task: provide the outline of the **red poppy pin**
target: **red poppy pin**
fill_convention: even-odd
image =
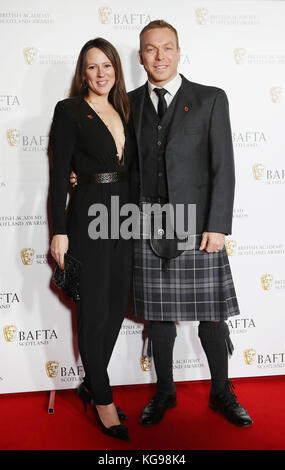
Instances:
[[[188,112],[189,111],[189,107],[185,106],[184,109],[185,112]]]
[[[93,119],[93,117],[90,113],[87,117],[90,119]]]

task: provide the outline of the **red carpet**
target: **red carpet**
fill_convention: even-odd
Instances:
[[[220,415],[208,408],[208,397],[210,385],[209,381],[177,383],[178,404],[176,409],[168,410],[164,420],[156,426],[146,428],[139,424],[140,412],[154,392],[154,386],[136,386],[114,387],[114,400],[129,416],[128,424],[131,442],[123,442],[103,435],[95,422],[91,408],[84,414],[82,404],[77,397],[74,390],[56,392],[54,415],[47,412],[49,396],[48,392],[2,395],[0,399],[1,417],[0,446],[1,450],[37,450],[81,450],[85,449],[114,450],[261,450],[285,450],[285,376],[233,380],[239,400],[250,413],[254,421],[253,427],[239,428],[230,424]]]

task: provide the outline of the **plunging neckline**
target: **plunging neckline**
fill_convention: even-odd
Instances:
[[[86,104],[92,111],[101,122],[106,129],[107,131],[110,135],[112,139],[114,146],[116,150],[116,159],[119,165],[122,166],[124,163],[123,159],[124,159],[125,144],[126,140],[125,129],[124,123],[119,113],[115,110],[118,114],[122,124],[124,131],[124,142],[123,151],[121,157],[119,157],[119,154],[116,142],[114,137],[112,133],[106,124],[96,111],[91,107],[87,101],[83,98],[83,100]]]

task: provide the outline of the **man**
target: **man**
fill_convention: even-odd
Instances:
[[[225,320],[230,316],[240,314],[225,248],[225,234],[231,233],[234,192],[234,166],[230,124],[227,98],[223,90],[190,82],[177,72],[180,55],[177,32],[171,25],[161,19],[148,24],[141,32],[139,57],[149,79],[146,84],[129,93],[133,120],[138,146],[141,204],[146,203],[196,205],[196,236],[194,249],[184,251],[178,256],[168,260],[165,268],[162,259],[152,251],[149,240],[135,240],[133,300],[134,314],[149,321],[149,335],[157,377],[157,388],[155,396],[142,412],[141,423],[145,425],[154,425],[163,419],[166,409],[176,407],[177,399],[172,370],[173,349],[176,335],[175,321],[199,321],[199,336],[208,361],[211,375],[211,388],[209,404],[211,408],[222,413],[231,423],[241,426],[251,425],[252,421],[248,413],[238,402],[228,378],[228,354],[234,350],[229,337],[229,330]]]

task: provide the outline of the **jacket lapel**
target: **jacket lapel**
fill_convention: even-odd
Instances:
[[[182,79],[181,87],[178,93],[177,100],[171,124],[169,130],[167,142],[170,142],[171,139],[182,125],[185,120],[186,119],[194,122],[193,117],[194,117],[197,104],[197,101],[192,89],[191,84],[183,75],[181,75]]]

